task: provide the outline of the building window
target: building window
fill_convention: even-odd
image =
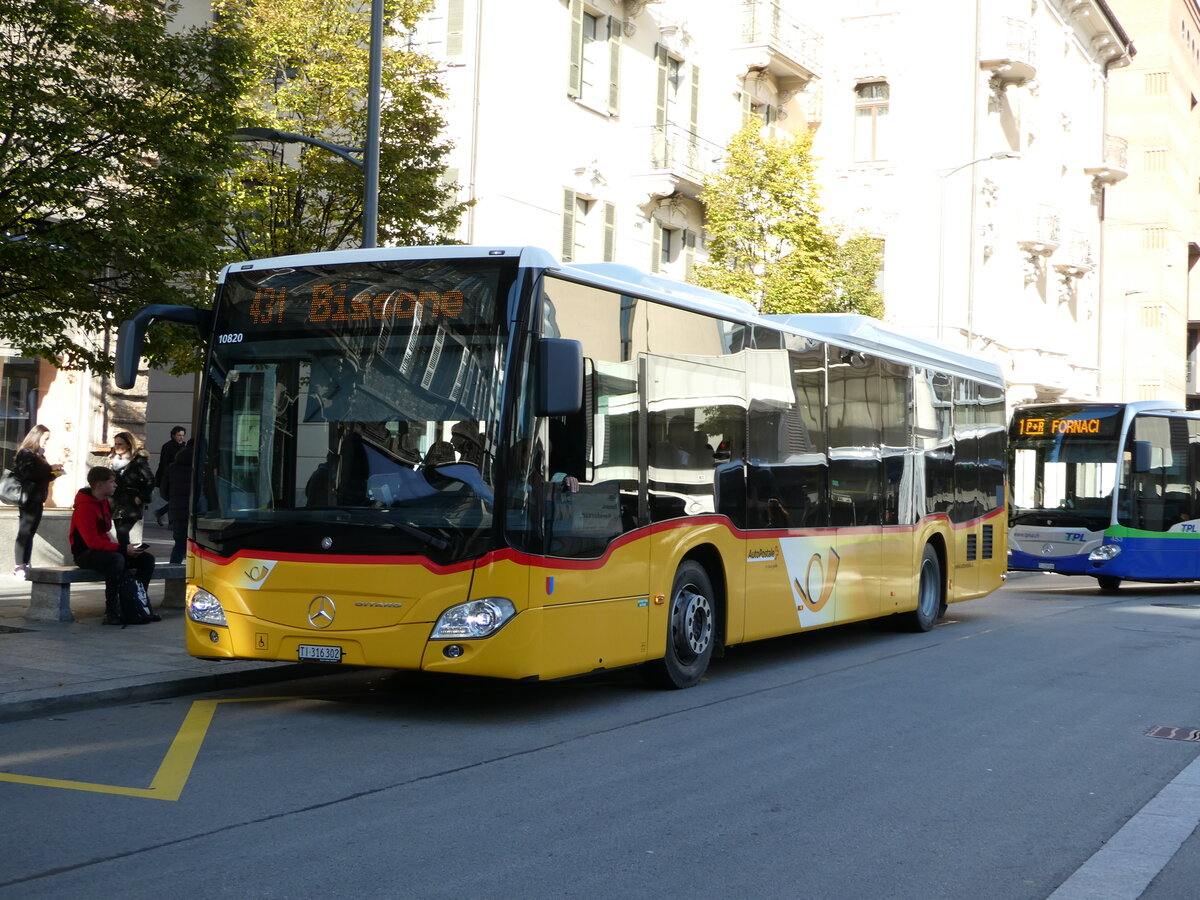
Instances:
[[[855,89],[854,154],[855,161],[878,161],[887,159],[887,120],[890,92],[888,82],[879,81],[859,84]]]
[[[0,432],[0,465],[7,468],[12,462],[19,444],[37,421],[38,379],[38,361],[31,359],[12,357],[0,357]]]
[[[655,221],[654,226],[654,244],[652,254],[651,271],[682,280],[687,280],[691,273],[695,263],[695,253],[698,242],[698,233],[686,228],[670,228]]]
[[[1160,226],[1143,227],[1142,236],[1143,250],[1160,250],[1166,248],[1167,238],[1167,228]]]
[[[614,261],[616,249],[616,222],[615,205],[611,203],[601,203],[592,197],[580,194],[569,188],[564,188],[563,205],[561,260],[565,262],[576,262],[600,257],[605,261]]]
[[[571,38],[568,95],[594,108],[616,116],[618,110],[620,53],[622,25],[619,19],[586,10],[581,0],[568,0],[571,19]]]

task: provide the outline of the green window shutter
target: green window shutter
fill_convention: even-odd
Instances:
[[[610,262],[615,261],[616,225],[616,209],[615,204],[606,202],[604,206],[604,238],[603,261]]]
[[[699,90],[699,67],[693,64],[690,68],[691,96],[690,99],[689,128],[693,134],[698,134]]]
[[[620,52],[621,51],[622,23],[615,17],[608,17],[608,37],[610,61],[609,76],[609,85],[607,107],[609,114],[614,116],[618,114],[619,104]]]
[[[652,249],[651,272],[656,273],[660,271],[660,261],[662,249],[662,227],[657,221],[652,221],[653,234],[652,245]]]
[[[563,216],[562,247],[561,262],[573,262],[575,246],[575,229],[576,193],[570,189],[564,189]]]
[[[448,0],[447,9],[446,55],[448,59],[458,59],[462,57],[464,46],[465,16],[465,0]]]
[[[742,115],[742,121],[744,125],[753,115],[752,100],[749,92],[744,91],[741,93]]]
[[[570,28],[570,55],[568,93],[571,98],[580,98],[582,91],[583,18],[583,7],[582,0],[570,0],[569,8],[571,21]]]
[[[697,233],[690,230],[685,230],[683,234],[685,265],[684,275],[685,279],[690,278],[693,271],[695,260],[695,254],[697,242]]]
[[[667,91],[668,69],[668,55],[665,47],[660,44],[655,45],[655,55],[657,66],[656,115],[655,123],[659,126],[667,125]]]

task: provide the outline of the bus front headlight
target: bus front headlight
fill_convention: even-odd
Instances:
[[[1113,559],[1120,554],[1122,549],[1119,545],[1113,544],[1105,544],[1092,551],[1089,555],[1088,560],[1092,562],[1105,562]]]
[[[203,589],[197,589],[188,600],[187,607],[187,616],[194,621],[208,625],[227,626],[226,616],[220,601],[211,593]]]
[[[431,639],[468,639],[488,637],[493,634],[516,615],[514,603],[505,598],[491,597],[466,602],[452,607],[444,611],[437,621],[431,635]]]

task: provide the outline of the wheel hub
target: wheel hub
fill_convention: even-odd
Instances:
[[[705,652],[711,640],[712,632],[712,612],[708,599],[692,590],[686,588],[681,590],[676,605],[680,621],[675,629],[676,645],[680,651],[685,651],[694,656],[698,656]]]

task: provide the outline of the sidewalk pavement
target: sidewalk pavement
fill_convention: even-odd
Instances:
[[[104,585],[79,584],[72,587],[73,623],[26,621],[31,584],[0,574],[0,722],[35,717],[95,706],[184,695],[309,676],[329,669],[315,664],[269,663],[246,661],[215,662],[193,658],[185,650],[183,609],[160,609],[163,587],[161,582],[151,584],[151,603],[162,618],[160,622],[124,628],[100,625],[104,611]],[[143,537],[158,560],[167,561],[171,545],[170,532],[151,523],[145,526]]]

